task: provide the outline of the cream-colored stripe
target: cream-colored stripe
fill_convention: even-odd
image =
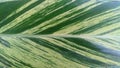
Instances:
[[[81,50],[78,50],[79,49],[73,48],[73,47],[69,47],[69,45],[66,45],[66,44],[59,41],[50,38],[44,38],[45,40],[49,41],[49,42],[54,43],[54,44],[59,46],[59,45],[63,45],[61,47],[63,47],[82,55],[92,59],[94,59],[105,63],[108,64],[110,63],[110,64],[115,64],[120,66],[120,63],[119,62],[116,62],[112,60],[110,60],[106,58],[100,57],[100,56],[97,56]],[[60,44],[58,45],[58,44]],[[65,47],[66,46],[66,47]]]
[[[16,25],[17,25],[24,20],[34,14],[48,6],[58,1],[55,0],[48,0],[44,1],[44,2],[40,4],[28,11],[24,13],[20,16],[16,18],[16,19],[4,26],[0,28],[0,33],[1,33],[15,26]]]
[[[107,39],[107,40],[113,38],[112,36],[108,36],[104,35],[102,36],[92,36],[94,37],[86,36],[88,37],[83,36],[82,38],[83,38],[89,41],[89,42],[93,42],[97,44],[102,44],[100,45],[109,49],[115,50],[116,51],[120,51],[119,49],[120,49],[119,47],[115,45],[105,41],[103,41],[100,39],[98,38]],[[116,35],[115,39],[117,37]],[[119,35],[118,37],[120,37]],[[99,39],[96,39],[97,38]],[[118,48],[117,49],[117,47],[118,47]]]
[[[23,5],[21,7],[14,11],[4,19],[1,21],[0,22],[4,22],[2,21],[6,20],[11,17],[15,14],[19,13],[21,11],[32,4],[33,3],[34,3],[39,0],[32,0]]]
[[[42,31],[49,28],[50,27],[56,26],[58,24],[62,23],[64,21],[68,20],[73,17],[83,12],[88,11],[90,11],[88,10],[98,5],[101,5],[99,4],[98,4],[91,6],[87,8],[85,8],[87,9],[83,11],[79,13],[78,13],[66,18],[62,19],[64,17],[65,16],[75,12],[76,11],[77,11],[83,8],[92,4],[96,2],[97,1],[92,0],[92,1],[87,2],[81,5],[70,10],[55,17],[54,18],[42,23],[42,24],[39,25],[29,30],[27,30],[21,34],[24,34],[29,33],[27,34],[36,33]],[[60,21],[57,20],[61,19]]]
[[[120,14],[120,12],[115,13],[115,12],[110,12],[110,11],[113,11],[113,10],[109,10],[110,13],[107,13],[103,15],[94,18],[92,18],[88,20],[87,19],[79,23],[79,20],[78,23],[76,24],[73,23],[73,24],[69,25],[63,28],[64,28],[56,32],[54,34],[67,34],[73,32],[73,31],[79,30],[79,29],[83,29],[83,28],[85,29],[91,26],[98,24],[98,23],[101,23],[101,21],[105,20],[104,20],[109,18],[113,16],[115,16],[117,15]],[[92,32],[88,34],[92,34],[93,35],[94,34],[95,35],[95,34],[99,34],[99,33],[105,32],[106,30],[111,30],[109,28],[105,27],[103,30],[102,29],[98,29],[101,30],[101,31],[99,31],[98,30],[96,32]],[[114,24],[114,26],[117,25],[116,27],[119,27],[119,23],[118,24]],[[111,29],[115,29],[113,28],[113,25],[111,25],[112,28]],[[117,8],[118,10],[119,8]],[[103,13],[105,13],[104,11]],[[105,29],[105,28],[107,28],[107,29]],[[103,31],[101,32],[101,31]],[[108,11],[107,11],[108,12]],[[105,29],[105,30],[104,30]]]

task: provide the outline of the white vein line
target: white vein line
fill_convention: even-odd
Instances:
[[[88,38],[92,37],[99,38],[120,38],[120,35],[61,35],[47,34],[41,35],[37,35],[23,34],[0,34],[0,37],[32,37],[36,38],[43,37],[64,37],[77,38]]]

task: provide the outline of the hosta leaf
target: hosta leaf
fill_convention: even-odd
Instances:
[[[118,0],[105,0],[107,1],[101,0],[0,0],[0,66],[1,68],[5,67],[10,68],[120,68],[120,40],[120,21],[120,1]]]

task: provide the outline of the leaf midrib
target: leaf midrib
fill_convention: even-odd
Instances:
[[[80,35],[76,35],[64,34],[65,35],[59,34],[43,34],[45,35],[41,34],[40,35],[36,35],[32,34],[34,35],[30,34],[0,34],[0,37],[32,37],[36,38],[43,37],[64,37],[68,38],[66,37],[75,38],[88,38],[92,37],[97,38],[120,38],[120,36],[118,35],[90,35],[84,34]]]

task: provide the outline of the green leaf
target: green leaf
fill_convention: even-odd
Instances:
[[[1,68],[5,67],[10,68],[119,68],[120,66],[120,33],[120,1],[108,0],[110,1],[98,0],[4,0],[0,0],[0,66]]]

